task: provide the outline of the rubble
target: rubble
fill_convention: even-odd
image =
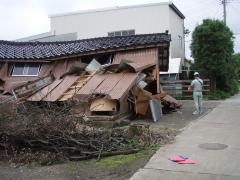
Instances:
[[[145,69],[146,65],[145,63],[141,69],[139,63],[137,69],[132,61],[123,60],[118,64],[111,64],[106,66],[102,66],[94,59],[88,64],[75,64],[68,69],[70,70],[63,74],[60,79],[56,79],[53,74],[27,83],[18,87],[13,90],[14,97],[18,102],[35,101],[46,101],[50,102],[61,101],[65,102],[71,100],[79,101],[79,105],[84,104],[85,108],[77,108],[79,113],[85,114],[93,119],[102,120],[113,120],[118,118],[127,113],[134,113],[135,115],[148,116],[152,114],[154,121],[159,121],[162,113],[160,103],[163,102],[163,107],[174,110],[176,108],[181,108],[177,101],[166,93],[156,93],[157,91],[156,86],[152,86],[152,83],[157,83],[156,66],[151,66]],[[106,118],[107,115],[110,118]]]
[[[99,128],[92,126],[90,122],[86,123],[79,120],[82,120],[71,115],[70,111],[71,107],[61,107],[57,106],[43,107],[32,106],[28,113],[18,113],[6,116],[1,119],[0,128],[0,150],[4,150],[6,157],[12,159],[10,160],[16,163],[29,163],[33,161],[42,161],[46,162],[48,158],[51,164],[61,159],[78,160],[82,160],[92,158],[97,158],[120,154],[127,154],[137,152],[154,143],[154,138],[149,129],[149,126],[141,125],[133,125],[128,128],[123,128],[119,127],[107,129],[103,128]],[[133,145],[132,141],[136,142]]]
[[[0,58],[0,94],[10,96],[8,102],[14,100],[16,104],[25,104],[33,102],[43,103],[43,102],[68,104],[72,102],[77,102],[73,108],[72,112],[75,112],[77,116],[83,114],[90,119],[101,120],[115,120],[126,115],[131,114],[138,116],[152,117],[156,121],[161,118],[160,102],[164,103],[164,108],[168,106],[170,109],[178,108],[175,101],[168,96],[164,97],[160,89],[159,70],[166,70],[168,66],[170,35],[164,34],[139,35],[128,37],[97,38],[83,41],[79,41],[55,43],[31,43],[1,42],[4,47],[10,49],[15,52],[12,56],[6,50]],[[26,48],[24,53],[19,52],[17,47]],[[10,56],[16,61],[9,62]],[[19,72],[13,69],[18,66]],[[30,74],[26,74],[30,68]],[[8,60],[4,59],[5,55]]]
[[[0,105],[6,107],[6,103],[13,104],[17,111],[11,113],[10,119],[4,117],[4,121],[0,121],[0,148],[5,150],[6,156],[10,156],[13,161],[17,162],[38,160],[46,162],[46,158],[52,161],[61,159],[78,160],[121,154],[126,154],[139,151],[157,140],[165,143],[164,136],[155,136],[146,125],[131,125],[127,128],[95,128],[91,120],[112,122],[130,114],[137,116],[151,117],[155,121],[159,121],[162,114],[161,107],[172,110],[181,107],[175,99],[160,90],[159,69],[167,71],[168,65],[170,36],[166,34],[151,34],[149,35],[138,35],[126,37],[107,37],[56,43],[52,42],[41,43],[37,42],[0,42],[0,46],[5,48],[0,57]],[[35,73],[25,74],[32,66]],[[20,72],[13,73],[16,66]]]

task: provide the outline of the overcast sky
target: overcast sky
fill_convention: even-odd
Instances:
[[[7,40],[13,40],[24,37],[50,31],[50,22],[48,18],[48,15],[59,13],[90,9],[117,6],[119,6],[163,2],[165,0],[0,0],[0,39]],[[203,19],[208,18],[222,19],[223,15],[221,0],[172,0],[172,1],[186,17],[185,22],[185,27],[191,31],[193,31],[196,25],[201,23]],[[239,18],[240,6],[240,0],[226,0],[232,2],[227,4],[227,23],[235,35],[235,52],[240,52],[240,22]],[[191,35],[186,40],[186,56],[190,57],[189,45],[191,42]]]

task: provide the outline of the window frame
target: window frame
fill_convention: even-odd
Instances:
[[[14,64],[11,71],[10,76],[17,77],[35,77],[39,76],[39,73],[41,68],[41,64],[38,64],[38,69],[37,74],[34,75],[24,74],[24,72],[28,73],[29,71],[29,67],[30,69],[31,64],[29,64],[25,63],[23,67],[23,72],[22,70],[23,74],[19,75],[13,74],[14,70],[14,69],[16,66],[16,64]]]
[[[125,36],[129,36],[137,34],[135,33],[135,29],[128,29],[130,30],[126,30],[116,31],[108,32],[108,37]],[[122,34],[126,33],[125,34],[125,35]]]

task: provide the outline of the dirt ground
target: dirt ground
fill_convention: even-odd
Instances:
[[[177,110],[177,112],[174,112],[170,114],[163,115],[162,119],[158,122],[153,124],[153,128],[159,126],[161,126],[176,129],[181,131],[184,127],[185,127],[191,122],[207,114],[214,108],[222,102],[220,101],[204,101],[203,104],[203,114],[199,115],[192,115],[192,114],[194,111],[194,106],[193,101],[189,100],[179,100],[179,102],[183,105],[181,109]]]
[[[47,180],[73,180],[77,179],[84,180],[112,180],[110,179],[119,180],[123,180],[127,179],[135,172],[140,168],[144,166],[147,162],[156,149],[156,146],[150,150],[148,150],[134,154],[128,155],[123,155],[111,157],[104,158],[100,161],[92,160],[76,162],[66,162],[53,165],[49,166],[41,166],[34,164],[22,166],[17,166],[13,164],[10,164],[7,162],[0,161],[0,180]],[[170,114],[164,115],[159,122],[155,123],[148,121],[139,120],[133,122],[138,124],[138,122],[150,124],[151,129],[156,132],[160,132],[167,128],[174,129],[179,132],[191,122],[202,116],[206,115],[208,113],[221,102],[219,101],[204,101],[204,112],[201,116],[196,115],[191,115],[194,110],[192,101],[180,101],[183,105],[182,109]]]

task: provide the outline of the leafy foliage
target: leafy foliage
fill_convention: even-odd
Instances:
[[[230,30],[222,21],[217,20],[205,19],[202,24],[197,26],[194,31],[192,35],[192,43],[191,45],[192,55],[195,61],[194,68],[202,73],[205,77],[210,78],[212,83],[211,85],[211,89],[213,92],[217,89],[221,91],[229,93],[232,95],[238,92],[237,81],[237,68],[236,60],[233,56],[233,34]]]
[[[238,79],[240,79],[240,53],[236,54],[234,54],[233,57],[233,61],[236,62],[236,69],[237,67],[236,71]]]

